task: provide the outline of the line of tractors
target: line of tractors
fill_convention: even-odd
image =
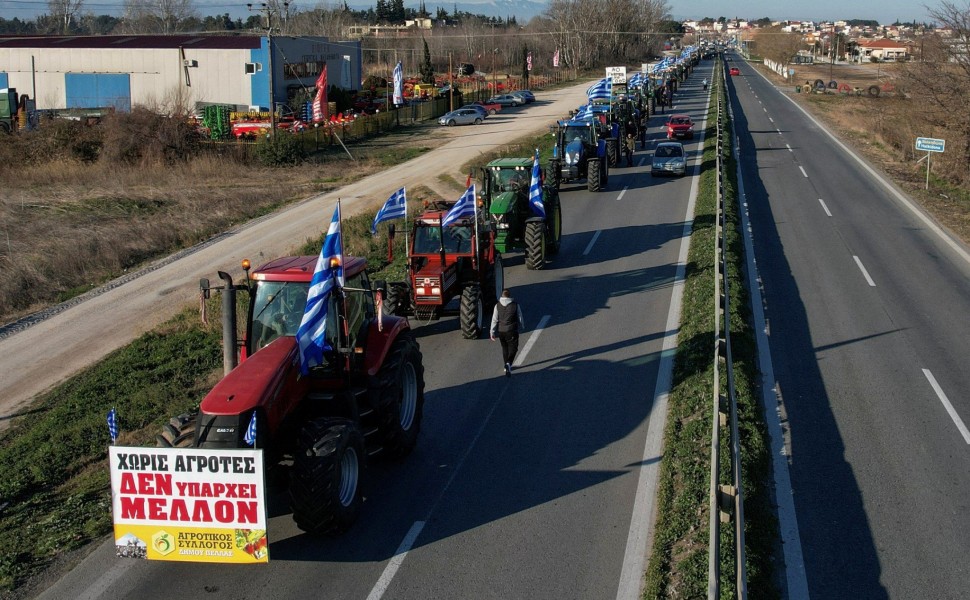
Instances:
[[[473,216],[443,227],[442,221],[455,202],[431,202],[407,227],[406,281],[370,281],[363,258],[343,256],[344,284],[336,286],[329,299],[323,364],[303,376],[295,335],[301,323],[317,256],[293,256],[276,259],[253,270],[244,260],[245,281],[236,284],[228,273],[219,272],[222,286],[199,281],[203,300],[214,291],[222,294],[224,377],[203,399],[197,411],[172,418],[156,438],[158,446],[226,449],[252,447],[265,450],[267,464],[287,481],[293,517],[299,528],[312,534],[339,534],[353,525],[361,508],[361,478],[369,458],[379,456],[400,460],[415,448],[422,421],[425,380],[422,354],[407,317],[427,321],[457,313],[462,338],[479,338],[504,286],[503,254],[522,251],[527,269],[540,270],[561,247],[562,219],[559,191],[561,182],[586,177],[590,191],[604,188],[610,167],[619,159],[619,141],[633,114],[631,106],[611,106],[590,119],[559,121],[555,128],[556,146],[540,185],[544,217],[532,210],[529,197],[533,158],[499,158],[481,168],[478,206]],[[237,335],[237,306],[247,307],[241,340]],[[256,434],[252,445],[245,440],[254,421]],[[389,226],[389,246],[393,247],[394,227]]]
[[[480,209],[474,216],[443,228],[442,219],[455,202],[434,202],[410,223],[406,282],[370,281],[363,258],[343,256],[344,285],[336,286],[329,299],[323,364],[303,376],[295,334],[301,323],[317,256],[293,256],[276,259],[253,270],[244,260],[245,281],[237,284],[227,272],[219,272],[222,285],[199,281],[203,300],[216,291],[222,295],[224,378],[203,398],[197,411],[173,417],[156,438],[157,446],[222,449],[250,447],[245,438],[254,421],[256,434],[252,446],[265,451],[265,463],[287,483],[294,521],[300,529],[313,534],[338,534],[352,526],[361,508],[361,480],[367,460],[378,455],[394,460],[408,455],[415,446],[422,421],[425,382],[422,354],[407,316],[427,320],[458,312],[462,337],[478,338],[503,287],[502,253],[523,250],[527,268],[541,270],[560,247],[562,219],[557,186],[546,180],[541,188],[545,218],[533,214],[529,200],[533,158],[503,158],[491,162],[481,170]],[[237,333],[237,306],[247,310],[241,340]]]

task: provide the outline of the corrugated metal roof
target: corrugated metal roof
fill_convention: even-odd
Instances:
[[[261,37],[256,35],[218,35],[204,36],[197,34],[190,35],[141,35],[57,36],[0,36],[0,48],[55,48],[116,49],[120,48],[131,49],[164,49],[184,47],[199,49],[255,49],[260,47]]]

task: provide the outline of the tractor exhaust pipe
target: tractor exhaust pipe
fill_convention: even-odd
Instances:
[[[226,283],[222,295],[222,312],[223,346],[224,375],[228,375],[237,365],[237,343],[236,320],[236,290],[233,284],[232,278],[228,273],[219,271],[218,276]]]

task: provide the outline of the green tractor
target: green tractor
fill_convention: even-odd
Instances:
[[[548,256],[559,252],[562,232],[562,215],[558,192],[554,186],[546,185],[543,175],[541,187],[545,218],[536,214],[529,202],[529,192],[533,162],[533,158],[500,158],[492,161],[482,169],[482,185],[481,198],[495,225],[495,248],[500,253],[522,248],[525,252],[525,262],[528,269],[537,270],[544,268]]]

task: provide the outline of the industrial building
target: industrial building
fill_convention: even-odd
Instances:
[[[37,109],[89,108],[108,107],[124,111],[140,105],[164,111],[176,106],[192,108],[200,104],[223,104],[251,107],[269,107],[271,91],[274,103],[288,103],[296,91],[305,88],[312,89],[325,63],[328,71],[328,84],[349,90],[359,90],[361,82],[361,47],[359,41],[331,42],[326,37],[302,37],[254,35],[198,35],[27,36],[0,36],[0,89],[11,87],[35,100]]]

